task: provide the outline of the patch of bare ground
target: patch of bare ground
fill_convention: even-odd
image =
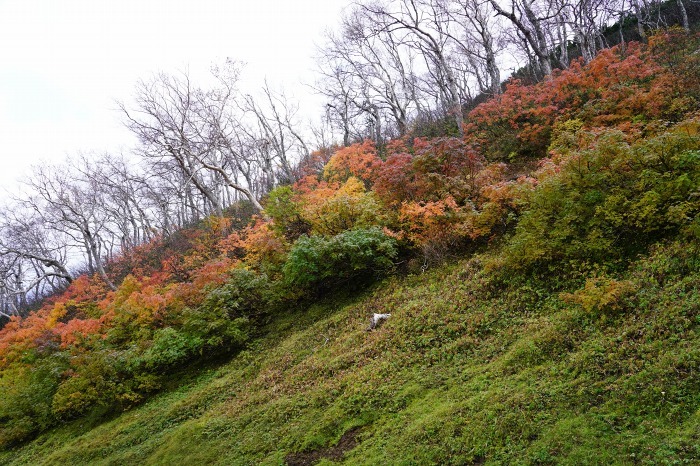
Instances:
[[[287,466],[311,466],[317,463],[322,459],[329,459],[334,461],[342,459],[345,453],[353,449],[358,444],[357,437],[360,428],[353,428],[344,433],[336,445],[321,449],[305,452],[294,453],[288,454],[285,458],[285,462]]]

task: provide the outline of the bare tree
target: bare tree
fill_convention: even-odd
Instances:
[[[37,216],[17,205],[6,209],[5,215],[0,226],[0,316],[20,315],[26,308],[29,300],[43,295],[47,292],[54,292],[62,289],[65,284],[70,284],[73,278],[67,267],[67,249],[64,242],[50,231],[46,230]]]
[[[690,30],[689,20],[686,8],[685,7],[683,0],[676,0],[680,15],[681,15],[681,24],[683,28],[686,32],[689,32]]]
[[[339,128],[342,134],[342,142],[344,146],[349,145],[351,138],[359,136],[354,126],[357,115],[357,109],[355,103],[357,99],[357,90],[353,82],[353,75],[345,69],[346,65],[338,63],[331,58],[319,58],[319,65],[321,77],[315,84],[315,90],[327,99],[325,111],[327,119],[333,127]]]
[[[668,25],[662,15],[661,0],[631,0],[634,13],[637,23],[638,34],[642,40],[646,40],[646,36],[645,27],[652,30],[659,29]],[[677,4],[680,8],[681,19],[682,23],[687,17],[687,13],[684,5],[681,0],[677,0]],[[682,17],[685,12],[686,18]]]
[[[220,186],[224,184],[241,193],[261,212],[262,207],[248,186],[238,183],[235,176],[229,171],[238,168],[230,164],[231,159],[222,155],[222,133],[218,130],[227,125],[224,120],[228,118],[232,103],[232,88],[205,90],[194,88],[187,73],[178,77],[161,74],[148,83],[138,83],[136,96],[137,106],[136,110],[129,110],[122,103],[121,108],[126,118],[127,127],[139,137],[141,143],[140,154],[157,161],[169,160],[206,200],[209,208],[217,215],[221,215],[223,208]],[[231,158],[237,154],[230,153]]]
[[[76,171],[84,180],[94,180],[94,186],[101,191],[104,202],[103,209],[111,220],[105,227],[111,234],[112,238],[118,245],[118,251],[127,251],[135,246],[151,240],[156,231],[153,225],[153,213],[149,211],[151,207],[148,201],[148,194],[153,188],[149,186],[146,174],[134,167],[133,157],[127,157],[123,155],[104,154],[100,155],[81,156],[78,163],[73,164]],[[111,249],[112,256],[115,249],[114,244]]]
[[[407,130],[410,113],[420,108],[414,68],[416,50],[400,40],[398,36],[385,29],[378,26],[375,18],[364,9],[356,8],[343,18],[340,34],[327,34],[327,39],[319,61],[323,73],[341,86],[336,95],[346,102],[344,109],[350,104],[360,112],[370,116],[375,132],[373,139],[382,140],[382,134],[376,132],[383,126],[378,119],[392,120],[396,131],[393,135],[403,135]],[[355,93],[347,92],[346,83],[354,87]]]
[[[307,156],[310,152],[305,139],[299,129],[300,125],[296,119],[300,107],[282,91],[274,92],[266,81],[261,90],[262,94],[261,99],[257,100],[250,94],[246,95],[242,106],[246,113],[251,116],[253,121],[245,131],[249,138],[254,142],[254,146],[267,173],[276,170],[280,172],[281,176],[276,176],[283,182],[296,182],[296,177],[292,165]]]
[[[488,3],[482,0],[458,0],[449,4],[448,14],[452,16],[459,27],[458,35],[453,37],[458,50],[463,53],[471,65],[471,69],[477,80],[480,91],[495,95],[499,94],[501,90],[501,76],[497,61],[497,54],[502,48],[498,40],[494,35],[500,28],[488,7]]]
[[[535,55],[542,76],[549,76],[553,70],[550,52],[554,47],[552,43],[548,41],[545,33],[547,20],[555,17],[559,11],[553,3],[534,0],[510,0],[507,8],[503,8],[497,0],[489,0],[492,7],[498,14],[508,19],[522,36],[526,45]]]
[[[135,96],[137,109],[130,111],[122,104],[121,108],[126,117],[126,126],[137,135],[142,145],[140,149],[141,154],[157,160],[167,158],[209,202],[215,213],[221,214],[222,206],[212,187],[208,182],[198,160],[206,156],[209,149],[201,140],[202,131],[198,126],[197,99],[188,75],[184,73],[179,77],[161,74],[149,82],[138,82]]]
[[[555,5],[559,13],[558,22],[560,29],[564,29],[564,34],[560,41],[560,50],[565,50],[562,40],[566,40],[566,29],[572,29],[574,41],[586,63],[592,60],[598,51],[607,46],[601,32],[618,15],[618,7],[617,2],[609,0],[583,0],[579,1],[561,0]],[[561,64],[568,66],[568,59]]]
[[[104,244],[102,235],[105,231],[110,218],[103,208],[105,201],[96,179],[77,179],[72,175],[76,172],[69,166],[43,166],[34,168],[33,174],[24,182],[33,194],[20,201],[25,208],[33,212],[41,221],[44,228],[63,234],[76,246],[81,247],[87,257],[89,272],[96,272],[112,290],[117,288],[107,275],[104,266]]]
[[[452,19],[441,0],[396,0],[384,3],[377,2],[361,6],[367,16],[375,19],[374,26],[378,31],[382,31],[395,36],[397,41],[411,46],[420,51],[433,78],[434,84],[439,87],[441,94],[444,98],[447,111],[454,119],[459,132],[463,135],[463,126],[464,118],[458,83],[449,55],[448,46],[452,36],[450,32],[452,25]]]

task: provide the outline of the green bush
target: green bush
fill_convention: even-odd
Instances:
[[[71,369],[63,373],[61,382],[53,396],[51,408],[55,417],[59,419],[73,419],[91,412],[98,408],[108,411],[119,411],[128,409],[141,402],[150,393],[160,388],[160,376],[154,373],[155,367],[144,364],[144,358],[139,356],[136,346],[124,351],[108,347],[94,347],[89,352],[75,355],[71,361]]]
[[[47,357],[36,360],[32,368],[22,365],[4,369],[0,374],[0,435],[0,448],[4,448],[21,441],[35,433],[51,426],[55,420],[51,408],[51,400],[58,387],[62,372],[68,367],[66,354],[62,353],[56,353]]]
[[[268,196],[265,206],[265,212],[273,221],[273,228],[278,232],[282,234],[290,241],[294,240],[304,233],[308,233],[311,227],[307,221],[302,218],[302,212],[300,207],[294,200],[294,191],[291,186],[279,186],[271,191]]]
[[[266,312],[274,300],[268,278],[245,269],[235,269],[231,274],[229,281],[224,285],[210,292],[202,304],[195,309],[184,309],[183,314],[183,320],[182,331],[188,335],[189,343],[180,340],[184,348],[200,339],[201,343],[200,351],[242,345],[247,339],[251,324],[254,320]]]
[[[513,268],[558,267],[560,263],[589,262],[611,267],[627,261],[657,240],[680,232],[692,236],[700,223],[700,140],[698,133],[699,121],[691,120],[679,124],[659,135],[630,145],[620,131],[607,131],[598,135],[590,148],[566,155],[556,168],[543,174],[529,201],[529,207],[523,214],[507,249],[508,261]]]
[[[203,343],[201,337],[189,335],[181,332],[171,327],[167,327],[155,331],[152,344],[139,359],[139,364],[148,370],[165,369],[169,368],[186,361],[199,352]]]
[[[71,362],[71,369],[64,377],[53,397],[52,409],[57,418],[70,419],[85,414],[97,405],[112,406],[120,391],[126,388],[121,383],[123,379],[124,363],[120,352],[107,350],[99,350],[95,348],[89,353],[77,355]]]
[[[379,228],[349,230],[330,238],[318,236],[302,236],[293,246],[283,270],[287,284],[307,290],[315,287],[322,289],[350,281],[363,282],[369,281],[391,270],[398,253],[396,241],[387,235]]]

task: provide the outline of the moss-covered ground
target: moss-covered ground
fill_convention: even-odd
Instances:
[[[100,413],[52,429],[30,442],[0,453],[1,464],[106,464],[281,464],[303,460],[303,452],[323,464],[640,464],[700,464],[700,255],[694,245],[672,243],[657,247],[616,277],[552,290],[533,278],[512,278],[483,268],[489,257],[477,256],[414,275],[392,277],[359,294],[337,295],[272,318],[263,336],[226,362],[185,370],[170,387],[139,407],[106,420]],[[352,432],[354,441],[345,443],[347,451],[335,451],[335,459],[323,458],[325,450],[337,444],[346,432]],[[390,312],[392,317],[376,331],[366,330],[372,312]]]

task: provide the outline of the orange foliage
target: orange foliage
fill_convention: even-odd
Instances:
[[[308,196],[315,192],[315,195],[320,197],[326,195],[332,194],[340,186],[340,182],[330,182],[323,180],[319,180],[317,177],[309,175],[297,181],[294,185],[294,191],[300,195],[298,196]]]
[[[209,261],[196,272],[192,281],[193,286],[199,290],[202,290],[206,287],[216,287],[225,283],[227,278],[227,273],[233,269],[238,262],[227,257],[220,257]]]
[[[72,319],[65,323],[58,323],[53,330],[60,338],[61,342],[61,347],[65,349],[71,346],[76,346],[80,341],[84,340],[87,336],[102,333],[99,331],[103,330],[103,322],[99,319]]]
[[[13,317],[0,332],[0,367],[3,367],[13,362],[18,361],[27,350],[36,347],[36,343],[47,329],[46,324],[47,320],[46,311],[40,311],[25,318]]]
[[[370,186],[375,180],[382,165],[382,162],[377,155],[376,147],[373,141],[367,140],[360,144],[355,144],[337,150],[327,163],[324,169],[324,178],[329,181],[342,183],[346,181],[351,177],[354,177],[364,181],[366,186]]]
[[[133,321],[145,326],[153,324],[163,313],[165,302],[162,295],[155,293],[156,288],[153,286],[145,286],[142,281],[133,276],[129,275],[124,280],[112,297],[111,301],[107,303],[106,310],[102,318],[103,322],[109,325],[115,322]]]
[[[485,155],[491,159],[503,159],[517,155],[543,157],[555,122],[579,119],[588,127],[617,127],[626,131],[641,127],[649,120],[679,118],[694,108],[687,96],[686,88],[698,88],[696,76],[679,76],[674,69],[663,66],[664,52],[659,42],[665,44],[673,40],[673,35],[660,35],[654,39],[650,48],[637,43],[628,43],[624,51],[619,47],[603,50],[587,66],[576,60],[568,70],[553,72],[552,79],[532,86],[523,86],[517,81],[511,81],[502,95],[483,103],[469,113],[465,138],[483,146]]]
[[[246,263],[259,265],[264,262],[271,263],[280,263],[283,259],[289,249],[289,245],[282,235],[275,230],[270,222],[258,217],[252,225],[240,231],[233,233],[220,242],[219,248],[223,253],[236,252],[237,257],[245,258]]]
[[[469,208],[460,207],[451,196],[443,200],[423,202],[403,202],[399,209],[399,219],[406,238],[417,245],[424,245],[430,243],[451,243],[463,234],[461,226],[465,217],[465,213]]]

